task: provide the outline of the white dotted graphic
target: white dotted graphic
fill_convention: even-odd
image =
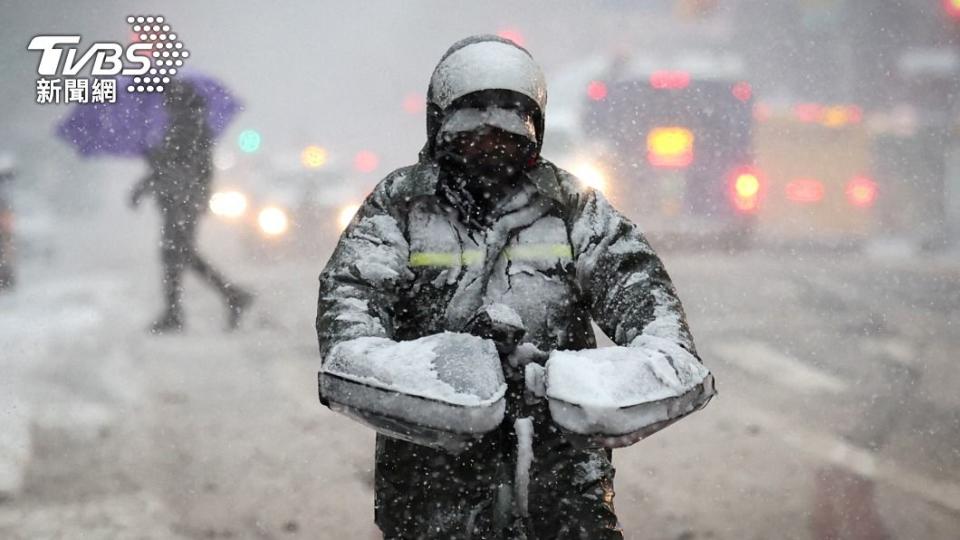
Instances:
[[[127,86],[127,92],[163,92],[164,86],[170,83],[172,76],[176,75],[177,69],[172,66],[182,67],[185,59],[189,57],[189,51],[185,49],[177,34],[172,31],[172,26],[165,22],[164,16],[150,15],[131,15],[126,17],[126,21],[140,42],[145,42],[151,44],[151,49],[147,53],[151,60],[151,66],[146,75],[133,78],[133,83]]]

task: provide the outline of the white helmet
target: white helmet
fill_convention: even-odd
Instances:
[[[538,147],[543,143],[544,111],[547,99],[546,82],[543,72],[528,51],[511,41],[492,35],[478,35],[461,40],[449,48],[433,71],[427,95],[427,143],[423,152],[433,156],[435,139],[441,130],[461,131],[487,125],[524,136],[536,142]],[[456,106],[469,96],[491,91],[495,93],[502,91],[525,103],[525,111],[503,111],[478,109],[475,105]]]
[[[453,45],[437,65],[431,77],[428,101],[437,105],[443,111],[457,99],[471,93],[486,90],[509,90],[528,97],[543,111],[547,101],[546,82],[543,72],[527,51],[511,41],[490,35],[482,35],[465,39]]]

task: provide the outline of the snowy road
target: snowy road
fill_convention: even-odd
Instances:
[[[183,337],[150,337],[142,331],[157,304],[153,253],[144,247],[91,262],[82,241],[50,264],[34,261],[20,291],[0,299],[0,388],[19,413],[3,416],[7,465],[24,473],[22,491],[0,503],[0,537],[7,538],[115,538],[378,538],[372,520],[373,433],[320,407],[316,399],[315,284],[323,257],[274,264],[252,263],[235,252],[220,256],[246,282],[257,282],[258,304],[241,333],[225,336],[214,296],[188,281],[190,329]],[[960,263],[955,259],[876,259],[854,254],[773,252],[730,255],[670,253],[663,255],[684,301],[702,356],[716,374],[720,395],[706,410],[648,440],[616,453],[618,510],[629,538],[864,538],[953,538],[960,525],[960,374],[953,364],[960,342],[955,326],[960,305]],[[73,257],[87,261],[62,272]]]

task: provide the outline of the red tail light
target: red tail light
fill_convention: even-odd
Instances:
[[[787,199],[798,204],[807,204],[820,202],[824,198],[825,190],[823,183],[818,180],[809,178],[802,178],[791,181],[786,185],[785,190]]]
[[[820,121],[824,114],[823,106],[813,103],[801,103],[794,106],[794,116],[798,121],[806,123],[815,123]]]
[[[690,85],[691,78],[689,73],[681,71],[658,71],[651,74],[650,79],[651,86],[656,89],[682,89]]]
[[[587,94],[590,99],[596,101],[600,101],[606,98],[608,91],[607,86],[604,82],[595,80],[589,83],[587,89]]]
[[[742,81],[737,83],[731,88],[731,92],[735,98],[743,102],[749,101],[752,96],[752,88],[750,84],[744,81]]]
[[[943,5],[944,9],[948,16],[954,19],[960,19],[960,1],[956,0],[943,0]]]
[[[523,46],[525,45],[525,39],[522,33],[518,29],[514,28],[503,28],[496,34],[500,37],[506,39],[515,43],[518,45]]]
[[[730,196],[735,209],[743,213],[754,213],[758,208],[763,188],[763,184],[760,175],[756,170],[748,168],[736,170],[731,176],[730,185]]]
[[[861,107],[855,105],[847,106],[847,115],[849,123],[860,123],[863,119],[863,111]]]
[[[847,184],[845,192],[848,202],[852,205],[861,208],[867,208],[874,205],[877,195],[877,187],[875,182],[868,178],[862,176],[851,179]]]
[[[354,166],[358,171],[366,173],[367,172],[371,172],[379,166],[379,158],[377,154],[369,150],[363,150],[354,155]]]

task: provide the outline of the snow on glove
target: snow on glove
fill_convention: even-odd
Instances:
[[[347,415],[386,435],[419,444],[457,451],[467,442],[496,428],[503,420],[506,386],[498,353],[492,341],[466,334],[445,332],[410,341],[398,342],[379,337],[361,337],[337,344],[329,352],[320,371],[320,393],[333,410]]]
[[[554,351],[547,362],[544,373],[528,373],[528,381],[547,397],[553,421],[568,432],[586,437],[594,445],[616,447],[632,444],[705,406],[715,393],[712,374],[693,355],[671,341],[641,334],[628,348],[619,346],[575,351]]]

